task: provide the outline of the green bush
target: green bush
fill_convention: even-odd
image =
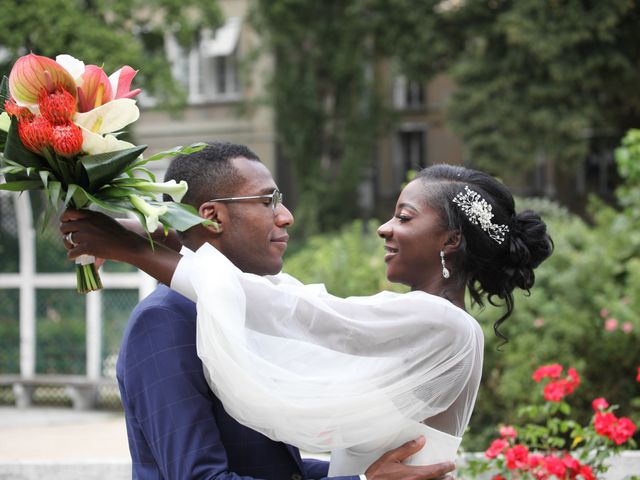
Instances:
[[[519,406],[533,401],[533,381],[530,373],[542,364],[559,363],[578,369],[583,381],[582,394],[573,407],[578,421],[586,422],[591,414],[590,401],[604,392],[611,404],[619,404],[623,412],[633,412],[634,398],[638,397],[640,389],[635,381],[636,367],[640,366],[639,342],[640,322],[636,315],[640,310],[640,232],[633,224],[628,210],[619,211],[594,200],[590,206],[594,222],[590,224],[546,200],[518,200],[518,209],[531,208],[539,212],[547,222],[555,244],[555,254],[536,271],[536,284],[529,295],[517,292],[515,313],[502,326],[510,341],[499,349],[500,340],[493,334],[493,323],[501,314],[501,310],[494,307],[470,310],[484,327],[486,343],[483,380],[476,407],[464,445],[468,450],[484,450],[494,434],[496,424],[504,422],[518,425],[517,411]],[[331,293],[342,296],[372,294],[384,289],[405,290],[400,286],[393,286],[385,280],[382,241],[375,236],[374,223],[369,224],[364,234],[362,222],[355,222],[339,232],[316,236],[285,261],[286,271],[307,283],[324,282]],[[612,325],[616,319],[614,330],[605,330],[605,321]]]

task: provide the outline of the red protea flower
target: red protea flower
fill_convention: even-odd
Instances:
[[[40,116],[35,116],[30,121],[26,120],[18,122],[18,134],[25,148],[35,153],[41,154],[46,148],[50,146],[51,140],[52,126],[47,120]]]
[[[41,115],[49,121],[53,125],[61,125],[70,123],[76,111],[76,101],[74,97],[65,90],[61,89],[51,93],[43,92],[40,96],[38,101]]]
[[[82,151],[83,137],[81,129],[73,123],[70,122],[63,125],[54,125],[52,129],[51,138],[51,146],[57,154],[66,157],[73,157]]]
[[[30,122],[34,117],[34,115],[28,108],[17,105],[13,98],[5,101],[4,105],[4,109],[7,113],[9,115],[16,118],[19,121],[25,120]]]

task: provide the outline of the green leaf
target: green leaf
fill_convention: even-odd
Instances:
[[[198,142],[186,147],[180,146],[175,147],[169,150],[163,151],[153,155],[134,164],[133,167],[138,167],[150,162],[157,161],[163,159],[167,157],[172,157],[180,155],[186,155],[197,152],[201,150],[207,146],[207,144],[202,142]]]
[[[152,205],[165,205],[168,209],[167,213],[159,217],[162,224],[178,231],[184,231],[192,227],[200,224],[214,226],[215,222],[200,217],[196,209],[190,205],[172,202],[153,202]]]
[[[18,180],[12,181],[6,183],[0,184],[0,190],[13,191],[38,190],[43,188],[42,182],[39,180]]]
[[[38,172],[43,184],[43,188],[47,190],[48,182],[48,178],[51,174],[51,172],[44,170],[42,170]],[[27,171],[27,175],[29,175],[29,168]]]
[[[66,208],[69,204],[73,196],[76,192],[79,187],[75,184],[70,184],[69,186],[68,184],[66,196],[63,203],[63,208]]]
[[[82,182],[81,186],[87,191],[96,192],[99,188],[119,175],[129,167],[147,147],[146,144],[128,149],[112,152],[108,152],[100,154],[80,157],[78,161],[84,169]]]
[[[121,202],[114,202],[96,197],[85,190],[82,187],[78,186],[77,191],[82,193],[92,202],[105,210],[110,211],[116,213],[121,213],[126,214],[131,212],[134,210],[129,206]]]
[[[4,74],[0,83],[0,112],[5,112],[4,106],[4,102],[9,99],[8,83],[8,79]]]

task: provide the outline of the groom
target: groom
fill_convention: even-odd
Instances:
[[[196,349],[196,308],[194,303],[163,285],[159,285],[155,291],[135,308],[126,328],[117,365],[117,376],[125,412],[134,479],[300,480],[326,478],[329,464],[323,461],[302,459],[297,448],[270,439],[238,423],[226,413],[223,406],[208,387]],[[293,223],[293,216],[284,205],[271,174],[254,153],[244,146],[225,143],[212,143],[200,152],[176,158],[169,167],[165,179],[186,180],[190,189],[182,201],[194,205],[202,217],[216,221],[220,228],[197,226],[179,235],[183,254],[189,254],[206,242],[212,244],[243,271],[263,275],[278,273],[282,267],[282,258],[288,242],[287,228]],[[400,462],[422,448],[424,439],[418,439],[386,454],[363,472],[368,480],[419,479],[437,478],[455,468],[451,463],[422,467],[405,466]],[[364,476],[334,478],[357,480]]]

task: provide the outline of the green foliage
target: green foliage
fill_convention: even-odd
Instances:
[[[594,200],[591,206],[594,224],[589,224],[546,199],[518,200],[518,210],[529,208],[540,212],[547,223],[555,244],[555,253],[536,272],[536,284],[529,295],[516,293],[514,313],[501,328],[510,341],[499,349],[500,340],[493,333],[493,323],[501,314],[501,309],[489,306],[483,310],[472,312],[484,328],[486,342],[483,381],[464,447],[471,451],[484,450],[493,436],[495,425],[504,422],[519,425],[518,407],[536,400],[530,373],[540,364],[559,363],[577,369],[582,376],[581,396],[573,402],[574,417],[579,422],[586,423],[591,415],[590,400],[605,393],[608,401],[619,405],[623,412],[636,412],[631,418],[638,422],[640,414],[634,399],[640,396],[634,373],[640,362],[637,346],[640,342],[640,320],[636,314],[640,309],[640,233],[629,217],[631,211],[640,210],[640,204],[621,212]],[[315,236],[285,262],[286,271],[305,282],[324,282],[331,293],[343,296],[371,294],[392,286],[384,279],[383,248],[370,223],[365,234],[361,222],[355,222],[339,232]],[[605,330],[605,321],[616,319],[616,329]]]
[[[406,291],[405,287],[389,283],[385,278],[384,253],[383,244],[373,233],[378,225],[375,221],[367,222],[355,221],[349,225],[345,226],[338,232],[310,237],[302,249],[287,258],[285,265],[285,271],[305,283],[324,283],[330,293],[338,296],[371,295],[383,290]]]
[[[276,56],[276,65],[271,84],[271,100],[275,109],[277,130],[283,155],[293,166],[296,186],[300,193],[300,208],[296,212],[299,234],[308,234],[335,228],[347,220],[358,217],[357,190],[365,168],[373,165],[375,139],[387,117],[380,101],[378,79],[374,69],[374,63],[379,54],[368,0],[313,2],[297,0],[259,0],[252,14],[253,22]]]
[[[392,11],[381,29],[389,46],[388,53],[396,56],[413,78],[426,79],[435,72],[444,71],[452,75],[458,87],[450,106],[448,116],[456,130],[461,134],[476,167],[498,172],[508,166],[534,167],[537,157],[569,166],[600,148],[611,150],[625,131],[639,121],[640,114],[639,66],[640,60],[640,5],[626,0],[615,0],[606,2],[511,0],[476,2],[454,2],[397,0],[390,2],[380,0],[379,7],[392,4]]]
[[[637,316],[640,306],[640,235],[625,212],[620,212],[594,200],[591,207],[595,224],[590,225],[560,209],[541,208],[555,244],[555,254],[536,271],[536,283],[529,297],[518,295],[514,315],[502,326],[510,342],[498,351],[498,343],[491,332],[490,323],[500,313],[491,307],[476,316],[485,328],[486,347],[483,384],[471,423],[472,449],[483,449],[491,436],[488,427],[501,422],[518,424],[517,406],[533,401],[530,374],[539,364],[558,363],[576,368],[583,378],[582,397],[576,400],[575,409],[578,420],[583,422],[590,413],[589,400],[605,392],[609,401],[620,405],[625,412],[630,410],[632,399],[638,395],[634,372],[640,362],[637,347],[640,337],[640,322]],[[605,321],[615,319],[616,328],[611,331],[605,330]],[[530,202],[521,201],[518,208],[526,208]],[[532,204],[534,209],[542,205]]]
[[[174,107],[184,102],[184,93],[172,78],[164,46],[164,35],[172,32],[183,45],[190,45],[196,40],[200,29],[219,26],[221,17],[217,2],[209,0],[120,0],[102,1],[80,0],[0,0],[0,44],[10,52],[10,56],[0,68],[0,72],[7,74],[11,65],[18,56],[31,52],[53,58],[60,53],[68,53],[88,63],[103,66],[108,74],[126,63],[139,70],[142,82],[146,90],[165,105]]]
[[[271,93],[283,155],[294,165],[302,210],[296,212],[303,231],[323,231],[359,214],[354,198],[364,168],[374,156],[376,132],[393,119],[381,105],[388,105],[389,93],[388,77],[396,72],[381,68],[391,57],[412,80],[427,81],[437,73],[446,73],[456,81],[457,89],[448,105],[447,119],[463,139],[475,167],[498,173],[512,167],[527,172],[544,163],[550,176],[557,169],[568,173],[590,153],[601,155],[609,153],[626,130],[640,121],[640,28],[640,4],[627,0],[614,0],[605,2],[517,0],[461,1],[423,0],[362,0],[311,2],[300,0],[258,0],[253,20],[277,58]]]

